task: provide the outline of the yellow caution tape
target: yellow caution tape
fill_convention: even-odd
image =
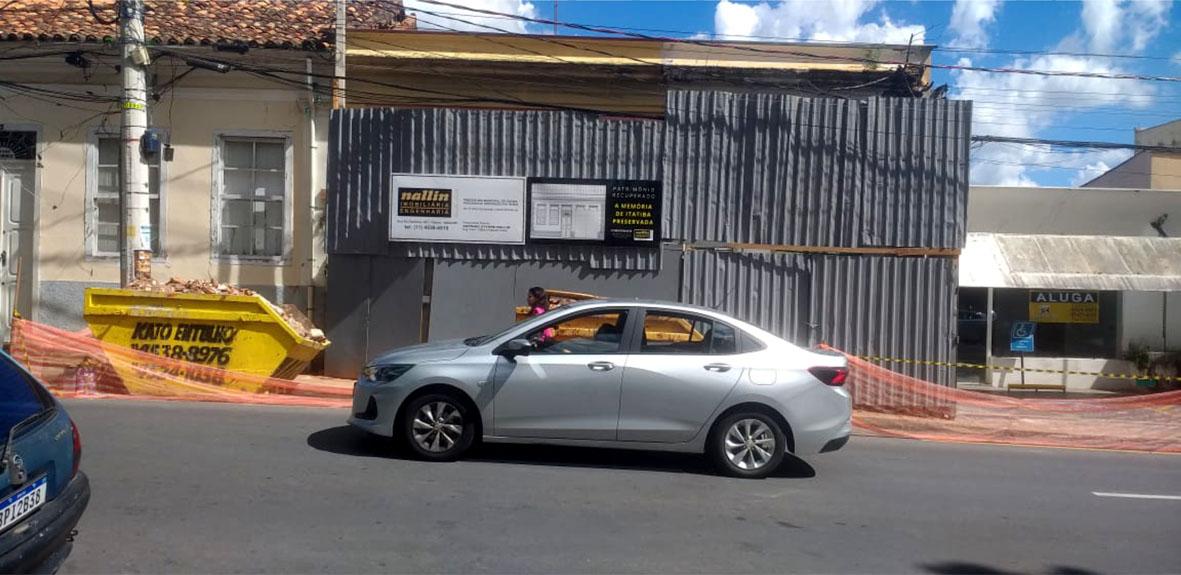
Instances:
[[[994,365],[990,367],[995,371],[1046,373],[1091,376],[1095,376],[1112,379],[1150,380],[1165,381],[1181,381],[1181,376],[1160,376],[1148,374],[1121,374],[1072,370],[1064,370],[1040,368],[1023,368],[1016,366],[1006,366]],[[986,369],[990,366],[982,364],[907,359],[878,356],[851,356],[872,363],[898,363],[902,364],[960,368]]]
[[[130,101],[124,101],[122,107],[125,109],[146,110],[146,105],[142,103]]]

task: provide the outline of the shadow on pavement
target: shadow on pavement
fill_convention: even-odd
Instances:
[[[948,561],[950,562],[930,563],[919,566],[926,571],[938,575],[1020,575],[1019,572],[1004,570],[981,564],[966,562]],[[1052,566],[1044,572],[1048,575],[1100,575],[1096,572],[1072,566]]]
[[[691,454],[557,446],[497,444],[485,444],[477,447],[463,459],[468,461],[504,464],[637,470],[663,472],[673,472],[715,475],[714,469],[701,455]],[[392,440],[371,435],[346,425],[313,432],[307,439],[307,444],[314,449],[342,455],[414,460],[400,449],[395,448]],[[816,476],[815,468],[803,461],[789,454],[772,477],[785,478],[811,478]]]
[[[392,440],[372,435],[347,425],[317,431],[309,435],[307,439],[307,445],[317,450],[341,455],[382,458],[387,458],[396,454],[392,444]]]

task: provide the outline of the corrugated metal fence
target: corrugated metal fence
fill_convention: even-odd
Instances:
[[[664,183],[664,237],[678,243],[719,242],[821,246],[961,248],[965,242],[970,103],[946,100],[805,98],[776,94],[671,91],[665,122],[604,119],[573,112],[440,109],[357,109],[332,112],[329,164],[328,246],[330,253],[455,260],[574,262],[602,270],[658,270],[659,251],[570,245],[487,246],[483,245],[391,243],[387,240],[389,197],[392,173],[589,178],[658,179]],[[800,343],[826,342],[853,353],[941,361],[954,360],[956,275],[954,260],[861,256],[716,253],[688,251],[682,267],[682,298],[742,317]],[[950,370],[913,366],[910,374],[950,384]]]
[[[667,236],[692,241],[856,247],[867,246],[953,248],[963,247],[965,233],[970,106],[966,101],[877,99],[865,103],[831,98],[810,99],[771,94],[742,94],[711,92],[675,92],[670,95],[665,155],[665,207]]]
[[[728,252],[690,252],[685,259],[682,277],[682,297],[686,302],[722,310],[805,346],[825,343],[852,354],[945,361],[953,361],[956,322],[955,262],[946,258],[898,258],[894,257],[740,253]],[[949,368],[928,366],[903,366],[906,374],[949,385],[955,373]]]
[[[578,261],[599,269],[648,270],[660,267],[659,250],[570,245],[505,245],[392,243],[388,241],[389,190],[393,173],[620,179],[662,179],[663,121],[601,120],[592,115],[560,112],[450,109],[349,109],[332,112],[329,161],[328,248],[330,253],[469,260],[528,261]]]

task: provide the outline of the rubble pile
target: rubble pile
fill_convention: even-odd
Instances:
[[[143,291],[169,294],[245,295],[256,295],[253,290],[216,282],[211,280],[183,280],[174,277],[162,284],[154,279],[144,280],[137,280],[131,283],[127,288],[136,291]]]
[[[131,290],[166,294],[237,295],[253,296],[258,294],[254,290],[208,280],[184,280],[172,277],[165,284],[153,279],[133,281],[127,288]],[[318,328],[297,308],[289,303],[279,306],[263,298],[280,317],[298,334],[302,337],[323,343],[328,341],[323,331]]]
[[[316,327],[305,314],[292,304],[284,304],[281,306],[275,306],[271,304],[288,325],[304,338],[323,343],[328,341],[323,331]]]

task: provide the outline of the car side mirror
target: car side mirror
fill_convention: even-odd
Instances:
[[[519,356],[528,355],[533,349],[531,342],[526,339],[513,339],[502,344],[495,349],[494,353],[505,357],[509,359]]]

